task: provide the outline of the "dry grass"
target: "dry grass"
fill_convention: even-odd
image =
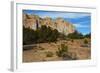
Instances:
[[[63,58],[62,57],[58,57],[56,54],[56,52],[62,43],[68,46],[68,50],[73,58],[75,55],[77,57],[77,61],[78,60],[90,59],[91,57],[91,47],[82,47],[81,45],[85,44],[84,43],[84,39],[77,39],[72,41],[71,40],[67,41],[65,40],[61,40],[55,43],[41,43],[37,44],[37,47],[33,47],[32,49],[28,48],[31,50],[24,50],[23,53],[23,62],[33,62],[48,61],[56,61],[63,60]],[[49,57],[48,57],[46,52],[48,52],[48,51],[53,53],[53,56]],[[89,42],[92,40],[88,39]]]

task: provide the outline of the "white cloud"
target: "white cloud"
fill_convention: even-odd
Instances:
[[[91,16],[90,15],[89,13],[76,13],[72,12],[74,13],[70,12],[44,12],[46,13],[41,13],[40,16],[43,17],[49,16],[53,18],[56,17],[58,17],[67,18],[65,17],[70,18],[78,18],[87,16]]]
[[[29,10],[23,11],[29,14],[34,14],[38,15],[42,17],[47,17],[48,16],[54,18],[60,17],[65,18],[78,18],[88,16],[90,16],[90,13],[83,13],[79,12],[81,13],[77,12],[66,12],[56,11],[58,12],[52,11],[36,11],[32,10],[34,11],[30,10],[29,11],[27,11]]]
[[[72,24],[77,28],[90,28],[90,26],[89,25],[85,25],[77,24]]]

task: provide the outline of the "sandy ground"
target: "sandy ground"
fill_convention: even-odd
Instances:
[[[71,53],[73,54],[71,55],[76,54],[77,58],[77,60],[81,60],[90,59],[91,57],[91,48],[89,47],[83,47],[80,45],[84,44],[83,41],[84,40],[75,40],[72,42],[73,41],[69,41],[61,40],[61,41],[54,43],[40,43],[36,45],[38,46],[34,47],[28,48],[30,50],[24,50],[23,53],[23,62],[33,62],[48,61],[58,61],[63,60],[60,56],[59,58],[56,54],[56,50],[57,52],[58,48],[62,43],[68,46],[68,51]],[[51,57],[47,57],[46,54],[48,51],[53,53],[53,56]]]

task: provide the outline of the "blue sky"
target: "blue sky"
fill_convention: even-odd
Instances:
[[[48,11],[34,10],[23,10],[24,13],[29,14],[34,14],[40,16],[41,18],[48,17],[48,16],[52,18],[53,19],[55,19],[59,17],[64,18],[64,20],[68,21],[74,25],[77,31],[78,31],[83,34],[87,34],[91,32],[91,14],[90,13],[86,13],[80,12],[81,13],[77,12],[64,12],[58,11],[60,12],[56,11],[58,12],[54,11]]]

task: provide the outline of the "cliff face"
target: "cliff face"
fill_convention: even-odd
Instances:
[[[37,28],[37,23],[39,28],[40,27],[43,25],[45,25],[51,27],[52,29],[56,29],[60,32],[66,35],[70,33],[73,33],[75,30],[74,26],[70,23],[66,21],[62,18],[57,18],[53,20],[52,18],[48,17],[42,18],[36,15],[31,15],[23,14],[23,24],[25,28],[28,28],[36,30]]]

